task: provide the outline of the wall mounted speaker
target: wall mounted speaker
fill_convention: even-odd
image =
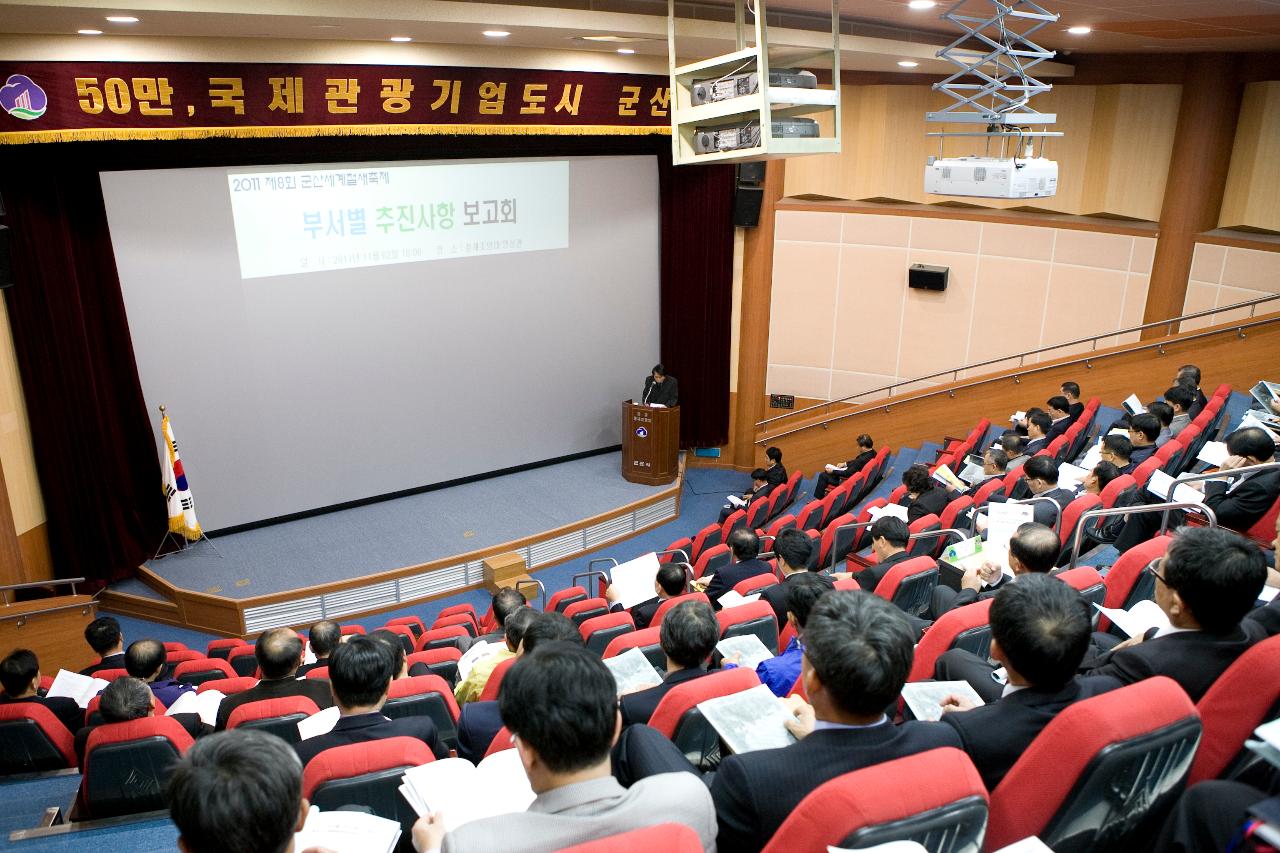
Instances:
[[[908,278],[909,288],[924,289],[936,291],[946,291],[949,273],[949,267],[914,264],[909,267]]]

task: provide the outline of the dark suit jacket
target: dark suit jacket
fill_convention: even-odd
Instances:
[[[817,730],[791,746],[728,756],[723,760],[710,787],[719,825],[716,848],[723,853],[761,850],[788,815],[808,793],[826,781],[855,770],[935,748],[960,745],[959,736],[949,727],[911,721],[897,727],[887,722],[869,728]]]
[[[1136,468],[1139,465],[1144,462],[1154,454],[1158,448],[1153,444],[1141,447],[1134,446],[1131,452],[1130,459],[1130,464]]]
[[[1069,421],[1073,423],[1080,418],[1084,411],[1085,405],[1080,402],[1076,402],[1069,405]]]
[[[1025,446],[1025,453],[1029,456],[1033,456],[1048,445],[1050,439],[1046,435],[1045,437],[1029,440]]]
[[[945,508],[949,501],[948,494],[945,488],[939,484],[935,484],[933,488],[921,493],[917,498],[907,503],[908,512],[907,523],[912,523],[929,514],[940,514]]]
[[[410,716],[392,720],[378,712],[340,718],[332,731],[323,735],[318,735],[295,744],[295,748],[304,766],[322,752],[335,747],[384,739],[399,736],[415,738],[426,744],[438,759],[448,758],[448,750],[440,743],[435,725],[428,716]]]
[[[670,408],[678,404],[678,384],[674,376],[667,375],[661,384],[655,383],[652,374],[645,379],[644,393],[641,401],[653,404],[660,404]]]
[[[1242,532],[1246,531],[1261,519],[1280,496],[1280,471],[1261,471],[1247,478],[1228,494],[1228,483],[1208,481],[1204,484],[1205,502],[1215,513],[1219,524]]]
[[[1256,620],[1244,619],[1238,627],[1223,634],[1196,631],[1180,632],[1144,641],[1135,646],[1087,656],[1081,668],[1082,674],[1114,676],[1127,685],[1155,675],[1165,675],[1179,683],[1194,702],[1198,702],[1213,683],[1236,659],[1255,643],[1268,636],[1264,625]]]
[[[1196,397],[1188,413],[1193,420],[1200,413],[1207,404],[1208,400],[1201,389],[1197,388]]]
[[[66,697],[59,697],[49,698],[41,696],[33,696],[17,699],[13,699],[5,695],[0,694],[0,704],[13,704],[28,703],[40,705],[49,710],[67,729],[70,734],[74,734],[84,725],[85,717],[85,711],[78,706],[74,700]]]
[[[1055,515],[1052,509],[1046,504],[1038,502],[1033,504],[1033,520],[1037,523],[1050,527],[1054,527]],[[1075,493],[1063,488],[1057,488],[1046,491],[1037,497],[1049,497],[1058,504],[1060,512],[1075,499]]]
[[[655,597],[635,605],[627,611],[632,615],[637,630],[642,630],[649,627],[658,608],[665,599]],[[620,612],[624,609],[620,603],[616,603],[610,607],[611,612]]]
[[[746,579],[771,572],[769,564],[758,559],[751,559],[726,565],[715,572],[710,583],[707,588],[706,593],[713,603],[718,603],[719,598],[726,592],[732,589],[738,583]]]
[[[1073,420],[1069,415],[1052,424],[1049,430],[1046,434],[1046,446],[1059,436],[1064,434],[1072,424]]]
[[[303,677],[310,671],[317,668],[326,667],[329,665],[329,658],[324,658],[322,659],[318,659],[316,663],[310,664],[302,664],[298,669],[295,674],[298,677]]]
[[[320,710],[334,705],[329,682],[322,680],[298,680],[292,677],[260,681],[258,685],[243,692],[226,697],[220,704],[217,717],[216,731],[225,730],[227,722],[232,712],[240,705],[259,700],[292,696],[302,696],[312,699]]]
[[[780,584],[767,587],[761,592],[761,600],[771,604],[778,622],[780,632],[786,624],[786,597],[787,585],[790,578],[798,576],[803,573],[795,573],[784,578]],[[811,573],[823,580],[834,588],[834,582],[829,575],[811,572]]]
[[[462,708],[457,726],[458,732],[458,756],[477,764],[482,760],[493,739],[503,726],[497,700],[467,702]]]
[[[1280,633],[1280,597],[1264,606],[1256,608],[1247,615],[1245,619],[1259,623],[1265,629],[1268,636],[1274,636]]]
[[[860,471],[870,462],[875,458],[876,454],[874,450],[861,452],[856,458],[847,461],[845,470],[841,472],[835,472],[842,478],[846,478]]]
[[[945,610],[933,614],[935,619],[947,612],[979,601],[994,597],[997,592],[1014,579],[1003,572],[995,584],[986,586],[979,590],[975,590],[964,588],[960,589],[950,601]]]
[[[779,463],[766,468],[766,480],[771,488],[785,484],[788,479],[788,474],[783,464]]]
[[[868,592],[873,592],[880,581],[897,564],[910,558],[908,552],[904,551],[891,555],[881,562],[866,568],[854,576],[861,588]]]
[[[99,662],[81,670],[80,674],[84,675],[93,676],[97,671],[108,669],[125,669],[125,656],[123,652],[118,654],[109,656],[102,658]]]
[[[667,674],[662,684],[621,697],[620,706],[623,727],[634,724],[647,724],[661,699],[676,686],[707,674],[707,670],[702,668],[676,670]]]
[[[1028,687],[1011,694],[993,703],[967,711],[944,714],[939,725],[948,725],[959,734],[964,749],[972,759],[989,791],[995,788],[1034,739],[1060,711],[1077,701],[1095,696],[1123,686],[1118,679],[1110,677],[1077,678],[1059,690]]]

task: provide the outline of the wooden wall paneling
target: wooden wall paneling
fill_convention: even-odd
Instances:
[[[44,506],[33,454],[32,439],[23,390],[10,330],[7,306],[0,295],[0,461],[3,465],[10,505],[16,532],[21,534],[45,522]]]
[[[1079,212],[1086,215],[1108,214],[1150,221],[1158,221],[1173,147],[1181,90],[1178,84],[1162,85],[1118,85],[1097,87]]]
[[[1280,233],[1280,145],[1280,81],[1253,82],[1245,87],[1218,227],[1229,228],[1252,227]]]
[[[23,574],[23,582],[49,581],[55,577],[52,562],[47,526],[44,522],[17,536],[18,545],[21,553]]]
[[[54,675],[61,667],[76,672],[92,663],[97,658],[83,640],[83,630],[96,616],[96,603],[90,595],[66,595],[20,603],[0,609],[0,649],[5,654],[16,648],[25,648],[33,650],[39,659],[42,675]]]
[[[1062,381],[1078,381],[1085,399],[1096,396],[1113,406],[1133,392],[1147,400],[1164,391],[1180,364],[1195,363],[1201,367],[1207,388],[1226,382],[1237,388],[1247,388],[1275,367],[1275,353],[1280,351],[1280,312],[1249,321],[1257,324],[1240,331],[1243,323],[1223,324],[1212,329],[1055,360],[1009,372],[942,385],[925,393],[905,395],[823,426],[816,419],[780,426],[771,434],[756,436],[759,447],[774,443],[783,450],[789,468],[814,471],[824,464],[843,458],[859,433],[870,433],[879,446],[918,446],[924,441],[937,441],[947,435],[963,435],[984,417],[997,421],[1009,412],[1039,404],[1057,392]],[[803,425],[799,431],[782,434]]]
[[[5,483],[4,466],[0,462],[0,585],[16,584],[25,582],[21,551],[19,547],[7,489]]]

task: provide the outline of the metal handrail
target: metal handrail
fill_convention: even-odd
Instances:
[[[70,585],[72,595],[76,594],[75,584],[83,583],[87,580],[83,577],[79,578],[29,582],[14,584],[0,585],[0,596],[3,600],[4,606],[10,606],[12,603],[8,594],[10,591],[64,585]]]
[[[531,585],[536,585],[540,591],[541,610],[545,612],[547,605],[547,593],[546,588],[542,581],[536,578],[525,578],[517,581],[513,587],[519,592],[522,586]]]
[[[780,420],[793,418],[803,414],[825,408],[829,411],[831,406],[887,391],[891,397],[893,389],[926,381],[951,374],[953,382],[958,381],[958,373],[1009,361],[1014,358],[1019,359],[1019,368],[1024,367],[1027,356],[1088,343],[1092,345],[1092,351],[1096,352],[1098,341],[1162,326],[1168,327],[1166,336],[1173,335],[1172,327],[1185,321],[1247,307],[1251,309],[1248,320],[1255,316],[1257,305],[1280,298],[1280,294],[1273,294],[1264,297],[1184,315],[1174,318],[1108,332],[983,361],[937,372],[924,376],[899,381],[887,385],[805,407],[756,422],[755,426],[759,428]]]
[[[611,583],[611,577],[608,572],[589,568],[597,563],[611,563],[614,568],[619,564],[614,558],[598,558],[590,561],[587,570],[572,575],[571,582],[571,586],[578,586],[580,578],[586,578],[597,577],[603,580],[607,587]],[[596,597],[588,586],[582,585],[587,592],[589,598]]]
[[[690,554],[683,549],[673,549],[671,550],[657,551],[654,555],[659,558],[665,555],[680,555],[684,558],[682,562],[686,563],[686,564],[690,562]]]
[[[857,406],[850,411],[839,414],[817,423],[807,424],[757,439],[752,443],[759,445],[771,444],[787,436],[820,426],[825,428],[835,422],[883,409],[887,410],[906,401],[889,401],[871,405]],[[1244,330],[1277,322],[1274,318],[1238,323],[1228,327],[1196,332],[1178,338],[1177,344],[1222,334],[1233,329],[1239,336],[1244,337]],[[985,384],[991,381],[988,376],[968,383],[929,390],[912,399],[916,401],[941,394],[953,395],[957,391]],[[1025,368],[1021,373],[1026,374],[1061,368],[1071,364],[1082,363],[1087,364],[1092,361],[1092,354],[1077,359],[1048,365],[1036,365]],[[1171,343],[1168,341],[1155,341],[1131,347],[1126,352],[1136,352],[1148,349],[1161,349]],[[843,401],[833,400],[809,408],[819,408]],[[911,379],[895,385],[910,385],[924,379]],[[771,421],[792,417],[802,409],[795,412],[769,420]],[[1103,337],[1115,336],[1126,332],[1114,332]],[[756,424],[760,427],[770,421],[762,421]],[[1015,380],[1020,380],[1020,375],[1014,375]],[[1013,356],[998,360],[1006,361]],[[956,368],[957,372],[967,368]],[[1229,310],[1224,308],[1217,311]]]
[[[1207,516],[1210,527],[1218,527],[1216,514],[1211,508],[1203,504],[1186,502],[1170,502],[1166,503],[1131,507],[1089,510],[1081,514],[1075,530],[1071,559],[1067,568],[1076,568],[1080,549],[1087,521],[1092,518],[1100,518],[1120,515],[1141,514],[1156,512],[1162,512],[1162,522],[1159,534],[1163,534],[1168,526],[1168,513],[1175,509],[1189,509]]]
[[[97,605],[94,601],[68,604],[37,610],[10,614],[0,613],[0,621],[17,620],[21,628],[30,617],[68,610],[80,610],[86,614]]]
[[[1271,470],[1280,468],[1280,462],[1270,462],[1255,465],[1223,470],[1217,470],[1194,475],[1183,476],[1175,478],[1177,484],[1237,477],[1245,474],[1263,470]]]

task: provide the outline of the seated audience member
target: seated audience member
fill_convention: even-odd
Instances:
[[[664,563],[660,567],[655,578],[654,588],[656,596],[638,604],[629,609],[637,630],[642,630],[648,627],[662,602],[669,598],[684,594],[686,590],[686,575],[681,565],[673,563]],[[607,587],[604,595],[611,605],[611,611],[617,612],[623,610],[622,605],[617,601],[618,595],[614,587]]]
[[[491,602],[491,608],[497,627],[495,631],[477,637],[476,642],[482,640],[492,643],[501,641],[505,636],[503,628],[505,624],[505,616],[522,606],[528,606],[528,601],[514,589],[501,590],[493,595]],[[518,602],[514,595],[504,595],[504,593],[513,593],[520,596]],[[502,599],[501,604],[498,600],[501,595]]]
[[[1030,575],[1003,586],[995,596],[990,612],[992,638],[990,656],[1006,669],[1007,683],[991,703],[980,707],[952,695],[942,702],[944,715],[940,724],[955,729],[988,789],[993,791],[1022,753],[1057,714],[1072,703],[1123,686],[1113,677],[1075,678],[1075,674],[1090,643],[1091,609],[1077,592],[1065,584],[1042,575]]]
[[[1078,384],[1071,381],[1061,383],[1060,389],[1062,396],[1066,398],[1068,402],[1068,411],[1072,424],[1083,414],[1085,406],[1080,400],[1080,388]]]
[[[702,601],[688,601],[677,605],[665,614],[660,629],[660,644],[666,658],[666,674],[662,684],[622,696],[619,702],[623,726],[648,722],[661,699],[674,687],[707,674],[706,664],[719,640],[720,628],[714,612]]]
[[[787,590],[788,623],[792,625],[795,634],[781,655],[762,661],[755,670],[761,682],[780,698],[785,698],[794,687],[800,675],[803,652],[803,633],[810,614],[819,599],[832,589],[816,575],[808,573],[796,577]],[[725,667],[737,665],[736,658]]]
[[[1162,447],[1173,437],[1170,428],[1174,414],[1172,406],[1162,400],[1158,400],[1147,404],[1147,413],[1156,417],[1160,427],[1155,443],[1156,450]]]
[[[184,693],[195,692],[195,686],[170,679],[159,679],[166,665],[166,653],[162,643],[151,638],[132,642],[126,651],[125,657],[126,669],[129,675],[147,683],[155,696],[166,708],[171,707]]]
[[[1280,495],[1280,469],[1245,473],[1229,482],[1215,481],[1203,482],[1204,504],[1214,511],[1219,525],[1238,531],[1246,531],[1265,516]],[[1218,469],[1225,471],[1273,462],[1276,444],[1264,430],[1254,427],[1237,430],[1227,437],[1226,445],[1230,455]],[[1154,536],[1161,526],[1161,513],[1150,512],[1128,516],[1116,541],[1116,548],[1122,553]],[[1182,513],[1170,513],[1170,525],[1178,523]],[[1162,499],[1144,492],[1143,499],[1155,503]]]
[[[1261,550],[1249,540],[1222,528],[1185,528],[1179,532],[1156,568],[1148,569],[1155,577],[1155,601],[1169,619],[1171,625],[1125,641],[1106,652],[1091,654],[1081,666],[1085,674],[1112,675],[1127,684],[1156,675],[1166,675],[1178,682],[1194,702],[1199,700],[1222,672],[1266,632],[1257,621],[1243,618],[1251,611],[1268,575]]]
[[[718,570],[713,575],[703,577],[694,582],[697,588],[704,591],[717,608],[720,597],[742,581],[755,576],[772,573],[772,568],[767,562],[758,559],[759,549],[759,538],[752,530],[740,528],[731,533],[727,542],[732,554],[732,562]]]
[[[1008,472],[1009,457],[1004,450],[997,448],[990,448],[982,455],[983,462],[982,473],[964,493],[966,496],[973,497],[986,482],[993,478],[1005,476]]]
[[[316,659],[315,663],[301,665],[297,671],[298,678],[304,676],[313,669],[327,666],[329,656],[341,641],[341,627],[338,622],[330,620],[323,620],[312,625],[309,631],[309,646]]]
[[[1048,433],[1052,427],[1052,420],[1049,414],[1044,412],[1038,412],[1027,416],[1027,443],[1024,451],[1029,455],[1033,456],[1048,446],[1050,440]]]
[[[407,655],[404,646],[401,635],[384,628],[380,628],[371,632],[366,636],[387,645],[393,657],[394,671],[393,681],[408,677]]]
[[[455,698],[460,705],[478,699],[494,669],[501,663],[515,656],[515,650],[505,643],[491,645],[492,651],[474,662],[466,678],[459,682],[455,689]],[[492,603],[494,616],[500,626],[504,628],[503,636],[505,641],[505,623],[510,614],[528,605],[523,594],[514,589],[504,589],[494,594]]]
[[[1005,432],[1005,434],[1012,432],[1025,439],[1028,435],[1030,418],[1034,415],[1044,413],[1044,410],[1034,405],[1025,411],[1023,418],[1013,421],[1013,429]]]
[[[0,661],[0,684],[4,691],[0,696],[0,704],[27,703],[40,705],[46,708],[73,734],[83,725],[84,712],[73,699],[62,697],[50,698],[40,695],[40,665],[35,653],[26,649],[16,649]]]
[[[1103,461],[1094,466],[1085,476],[1083,483],[1085,493],[1089,494],[1100,495],[1109,483],[1121,474],[1119,468],[1111,462]]]
[[[776,446],[766,447],[765,453],[768,463],[766,467],[766,479],[771,486],[775,487],[785,484],[788,479],[788,474],[782,462],[783,456],[782,451]]]
[[[528,606],[524,606],[507,615],[504,622],[503,645],[513,658],[518,652],[525,629],[532,622],[538,611]],[[409,670],[409,676],[414,677],[432,674],[431,668],[427,664],[419,662],[413,665]],[[478,701],[479,692],[473,701]]]
[[[329,667],[329,683],[341,716],[331,732],[300,741],[294,746],[304,766],[325,750],[354,743],[361,743],[393,737],[410,737],[421,741],[431,748],[437,758],[448,758],[448,751],[441,745],[435,725],[428,716],[413,715],[392,720],[381,713],[395,672],[393,654],[387,644],[371,637],[355,635],[334,650]]]
[[[118,621],[114,617],[105,616],[94,619],[84,630],[84,636],[87,643],[100,658],[98,662],[81,670],[81,674],[91,676],[102,669],[125,669],[124,641]]]
[[[1070,405],[1065,396],[1058,395],[1050,398],[1047,402],[1049,416],[1051,420],[1050,426],[1046,433],[1047,441],[1051,442],[1059,436],[1064,434],[1073,422],[1069,409]]]
[[[766,469],[756,468],[751,472],[752,487],[741,496],[745,504],[741,506],[735,506],[731,503],[723,505],[719,518],[719,523],[723,524],[731,514],[752,504],[759,500],[767,499],[774,486],[769,480]]]
[[[436,813],[419,820],[413,827],[413,845],[421,853],[436,850],[451,853],[517,848],[524,853],[543,853],[654,824],[675,822],[695,829],[706,852],[716,849],[715,812],[705,784],[690,774],[681,772],[652,776],[624,789],[611,774],[611,747],[621,728],[613,677],[598,656],[575,644],[552,642],[521,658],[508,673],[499,702],[502,720],[513,735],[513,742],[537,798],[525,811],[470,822],[446,834],[443,815]]]
[[[1046,456],[1039,456],[1031,458],[1023,467],[1025,482],[1032,496],[1048,498],[1057,504],[1057,511],[1045,501],[1037,501],[1032,504],[1034,522],[1048,527],[1055,527],[1062,510],[1075,498],[1074,493],[1067,489],[1058,487],[1058,466],[1053,458]],[[980,515],[978,519],[978,528],[984,532],[986,528],[986,518]],[[991,502],[1006,502],[1004,496],[993,496]]]
[[[814,499],[822,499],[826,494],[828,489],[838,485],[861,470],[876,457],[873,439],[866,433],[859,435],[856,440],[858,448],[858,453],[856,457],[846,462],[831,466],[827,466],[827,470],[819,472],[815,481],[814,494]]]
[[[997,595],[999,590],[1027,574],[1047,574],[1053,570],[1061,549],[1059,538],[1050,527],[1030,521],[1019,526],[1014,536],[1010,539],[1007,560],[1012,576],[1005,573],[1001,564],[989,561],[965,571],[961,579],[959,591],[943,585],[935,586],[930,609],[931,618],[936,619],[948,611]]]
[[[1190,364],[1179,367],[1173,385],[1184,385],[1193,395],[1193,401],[1187,412],[1192,420],[1199,415],[1208,402],[1200,387],[1201,379],[1201,371],[1197,366]]]
[[[265,732],[244,729],[212,735],[195,743],[173,768],[165,793],[170,815],[179,832],[177,847],[183,853],[257,853],[291,851],[295,832],[301,830],[310,804],[302,797],[302,767],[294,751],[283,740]]]
[[[1176,384],[1163,393],[1164,399],[1172,410],[1173,416],[1169,425],[1171,437],[1175,438],[1193,421],[1190,411],[1195,402],[1195,396],[1188,386]]]
[[[1131,416],[1129,427],[1129,436],[1132,446],[1130,461],[1136,467],[1154,454],[1157,448],[1156,443],[1160,430],[1160,423],[1158,418],[1150,412]]]
[[[801,678],[812,706],[796,698],[790,700],[797,720],[789,726],[800,741],[784,748],[762,750],[724,757],[710,787],[719,826],[717,845],[720,852],[759,851],[803,798],[819,785],[842,774],[934,748],[960,745],[959,736],[951,729],[916,721],[894,726],[884,711],[895,701],[910,670],[913,654],[914,631],[901,611],[885,600],[861,592],[835,591],[822,596],[811,612],[806,626]]]
[[[774,543],[774,549],[779,561],[779,565],[783,578],[781,583],[767,587],[761,591],[761,600],[766,601],[773,609],[780,627],[785,624],[787,611],[786,596],[788,587],[797,577],[805,574],[815,546],[810,538],[801,531],[791,528],[780,532]],[[816,566],[810,573],[834,587],[834,581],[828,575],[820,574],[820,569]]]
[[[153,695],[149,687],[140,679],[129,677],[123,677],[115,680],[102,691],[98,710],[105,724],[118,723],[152,716],[155,712]],[[89,736],[98,726],[83,726],[75,733],[74,746],[79,767],[83,772]]]
[[[1275,803],[1263,803],[1275,798],[1277,793],[1274,780],[1266,790],[1244,782],[1224,779],[1200,781],[1182,792],[1172,810],[1165,819],[1152,849],[1157,853],[1204,853],[1208,851],[1237,851],[1241,853],[1269,852],[1276,849],[1256,836],[1261,823],[1252,812],[1254,806],[1263,808],[1274,807]],[[1264,780],[1255,780],[1259,784],[1264,784]]]
[[[910,558],[906,548],[909,541],[910,533],[907,524],[900,519],[892,516],[881,516],[869,527],[869,535],[872,553],[876,556],[877,562],[857,573],[839,572],[831,576],[836,579],[854,578],[864,591],[873,592],[886,574],[897,564]]]
[[[929,514],[940,514],[948,503],[948,495],[944,487],[933,479],[926,466],[917,464],[910,467],[903,474],[902,483],[906,488],[906,494],[898,503],[908,506],[907,523],[909,524]]]
[[[1030,456],[1026,451],[1024,439],[1015,434],[1010,433],[1000,436],[999,443],[1001,448],[1007,455],[1006,471],[1013,471],[1023,466]]]
[[[1133,448],[1132,443],[1128,437],[1121,435],[1107,435],[1103,437],[1100,449],[1100,459],[1113,464],[1121,475],[1131,473],[1136,466],[1131,459]]]
[[[473,701],[462,708],[458,723],[458,756],[479,764],[492,741],[503,725],[503,719],[499,711],[499,701]],[[534,618],[525,626],[520,641],[517,657],[523,657],[531,653],[540,645],[557,641],[582,645],[583,641],[579,631],[572,621],[560,612],[534,613]]]
[[[253,688],[227,697],[220,702],[215,729],[224,730],[231,713],[242,704],[259,700],[291,696],[304,696],[313,700],[320,709],[331,707],[333,703],[329,685],[322,680],[296,678],[296,672],[301,663],[303,651],[302,642],[293,630],[286,628],[277,628],[264,631],[255,642],[255,656],[263,679]]]

